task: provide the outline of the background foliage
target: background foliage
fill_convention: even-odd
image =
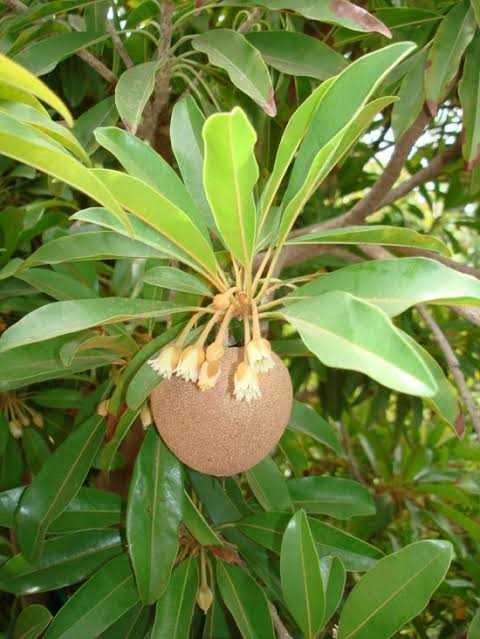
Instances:
[[[68,106],[74,119],[56,97],[2,60],[0,75],[1,280],[0,285],[1,331],[16,324],[0,341],[0,627],[7,637],[169,637],[325,637],[382,639],[391,636],[444,639],[479,638],[480,422],[478,410],[479,263],[480,119],[479,89],[480,3],[446,1],[294,2],[275,0],[236,2],[125,2],[66,0],[25,4],[20,0],[4,0],[0,24],[1,52],[43,80]],[[132,238],[122,225],[126,214],[93,169],[123,167],[182,207],[182,185],[168,164],[179,170],[200,211],[198,226],[211,225],[211,213],[198,170],[203,154],[200,132],[204,116],[241,106],[260,138],[255,148],[262,187],[272,172],[279,139],[296,108],[315,90],[365,54],[378,51],[391,41],[416,44],[376,89],[375,98],[386,98],[353,150],[327,175],[304,209],[278,262],[283,278],[297,278],[327,271],[338,274],[306,285],[330,296],[332,318],[342,290],[379,303],[395,323],[438,361],[430,364],[441,391],[429,401],[389,389],[382,370],[373,376],[323,365],[290,327],[271,323],[268,336],[289,367],[296,398],[290,423],[275,454],[244,475],[220,481],[183,468],[150,427],[146,398],[158,379],[145,362],[176,335],[183,314],[168,317],[169,289],[178,288],[173,301],[189,307],[202,292],[155,270],[165,257],[155,243]],[[144,140],[167,161],[123,149],[114,124]],[[354,75],[343,88],[338,109],[358,98]],[[109,230],[99,225],[97,203],[112,212]],[[62,315],[49,303],[79,301]],[[43,314],[33,323],[15,323],[39,308]],[[284,314],[294,327],[299,315],[286,307]],[[449,303],[425,307],[421,304],[447,299]],[[410,274],[415,286],[401,288]]]

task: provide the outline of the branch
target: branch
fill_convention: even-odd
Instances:
[[[117,81],[115,74],[95,56],[85,49],[83,49],[76,52],[75,55],[84,61],[101,75],[108,83],[113,84]],[[2,0],[5,5],[18,13],[25,13],[30,8],[20,0]]]
[[[116,30],[114,25],[108,21],[107,27],[107,31],[111,34],[112,42],[117,52],[124,63],[126,68],[130,68],[134,66],[134,64],[129,54]]]
[[[286,628],[285,628],[276,608],[270,601],[268,604],[272,618],[273,623],[278,639],[293,639]]]
[[[418,305],[417,309],[422,318],[431,330],[435,340],[443,353],[449,369],[457,385],[460,394],[463,400],[469,414],[478,437],[480,440],[480,411],[469,389],[464,376],[461,370],[458,359],[444,333],[426,308],[422,305]]]

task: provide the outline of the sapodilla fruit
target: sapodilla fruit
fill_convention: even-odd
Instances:
[[[273,354],[276,366],[269,371],[258,375],[261,397],[250,402],[236,400],[234,396],[234,374],[238,365],[243,359],[243,348],[233,347],[226,350],[221,360],[221,374],[214,388],[203,392],[194,384],[177,377],[162,381],[151,395],[151,407],[156,427],[167,445],[181,461],[190,467],[203,473],[218,476],[230,476],[249,469],[270,453],[279,440],[288,422],[292,406],[292,387],[288,370],[277,355]]]

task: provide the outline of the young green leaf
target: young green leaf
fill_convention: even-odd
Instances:
[[[464,67],[463,75],[458,88],[460,100],[463,110],[464,135],[462,149],[464,158],[467,163],[467,169],[472,170],[480,161],[480,80],[478,72],[478,61],[480,58],[480,35],[478,32],[467,50]]]
[[[119,114],[127,129],[133,133],[135,133],[141,121],[142,115],[146,105],[153,91],[155,84],[155,78],[159,65],[158,61],[152,61],[139,64],[128,69],[120,76],[115,88],[115,103]]]
[[[211,64],[220,67],[226,71],[232,83],[254,100],[270,116],[276,116],[276,108],[273,85],[266,65],[259,51],[239,32],[228,29],[213,29],[193,38],[192,45],[196,50],[204,52],[208,57]]]
[[[87,420],[71,434],[49,457],[22,496],[16,516],[16,532],[18,542],[23,553],[27,559],[33,561],[40,556],[44,544],[45,536],[52,522],[61,514],[73,497],[77,494],[85,479],[97,452],[104,434],[105,428],[103,421],[100,417],[96,416]]]
[[[338,519],[346,519],[357,516],[367,516],[375,514],[375,506],[371,495],[366,488],[357,482],[348,479],[326,476],[311,476],[298,479],[292,479],[288,481],[288,487],[291,498],[297,508],[303,508],[308,512],[318,514],[325,514]]]
[[[280,570],[283,595],[286,604],[303,633],[306,639],[313,639],[322,627],[324,622],[326,609],[325,594],[319,558],[305,512],[301,509],[292,518],[286,528],[282,541],[280,557]]]
[[[303,433],[311,437],[317,441],[327,446],[341,456],[342,450],[336,430],[310,406],[295,400],[294,399],[292,411],[288,426],[290,430]]]
[[[183,480],[181,465],[178,461],[162,442],[154,427],[150,427],[137,457],[130,487],[127,514],[127,537],[138,590],[142,601],[149,604],[158,600],[165,591],[169,583],[171,571],[176,558],[178,546],[178,528],[182,518]]]
[[[244,266],[249,266],[254,250],[256,227],[256,212],[253,189],[258,179],[259,171],[254,153],[254,148],[257,138],[255,131],[244,112],[236,106],[231,112],[214,114],[208,118],[203,129],[203,137],[205,145],[204,178],[205,191],[213,213],[217,227],[227,247]]]
[[[4,83],[10,87],[35,96],[52,107],[64,117],[69,126],[73,126],[73,119],[71,113],[61,99],[56,96],[47,86],[33,74],[5,56],[0,54],[0,82]]]
[[[449,89],[452,81],[457,73],[464,52],[475,34],[476,24],[473,9],[468,0],[464,0],[453,6],[444,18],[437,31],[429,51],[425,77],[425,83],[427,104],[431,112],[435,114],[440,103]]]
[[[293,511],[293,506],[289,494],[287,484],[276,463],[269,456],[252,468],[246,472],[246,477],[252,491],[259,502],[265,510],[276,511],[284,511],[289,512]]]
[[[22,610],[16,620],[13,636],[13,639],[36,639],[40,637],[50,622],[52,618],[50,611],[45,606],[38,604],[31,604]]]
[[[274,639],[275,635],[266,597],[262,588],[240,567],[223,562],[216,561],[216,570],[217,584],[224,602],[234,618],[243,639]]]
[[[480,283],[476,278],[459,272],[432,259],[417,257],[392,260],[377,260],[351,265],[320,277],[297,289],[293,295],[303,297],[315,296],[330,291],[344,291],[379,307],[390,316],[398,315],[410,307],[420,303],[432,302],[444,304],[465,305],[478,305],[480,301]]]
[[[118,619],[132,608],[138,604],[138,595],[135,585],[134,577],[127,555],[122,554],[105,565],[98,571],[70,597],[55,616],[45,635],[45,639],[71,639],[78,636],[91,637],[97,637]]]
[[[429,600],[444,578],[452,559],[452,547],[450,543],[442,541],[425,540],[414,543],[382,559],[363,577],[350,594],[341,612],[338,634],[338,639],[371,639],[374,635],[387,639],[392,636],[425,608]]]
[[[287,306],[280,315],[296,328],[309,349],[327,366],[363,372],[387,387],[409,394],[430,397],[437,393],[437,386],[428,368],[381,309],[349,294],[337,291],[332,292]]]
[[[174,570],[167,589],[156,604],[155,619],[150,639],[183,639],[189,636],[191,625],[196,603],[196,597],[199,583],[198,564],[198,559],[192,556],[178,565]]]

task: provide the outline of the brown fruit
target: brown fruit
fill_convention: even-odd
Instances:
[[[182,462],[194,469],[207,474],[219,476],[229,476],[249,469],[270,453],[279,440],[289,420],[292,404],[292,388],[289,373],[279,358],[274,353],[275,367],[266,373],[259,374],[259,383],[262,395],[260,399],[249,402],[236,400],[233,395],[235,369],[243,359],[243,348],[228,348],[221,360],[222,369],[216,387],[202,393],[196,385],[176,377],[162,382],[151,394],[151,407],[155,423],[159,432],[167,445]]]

